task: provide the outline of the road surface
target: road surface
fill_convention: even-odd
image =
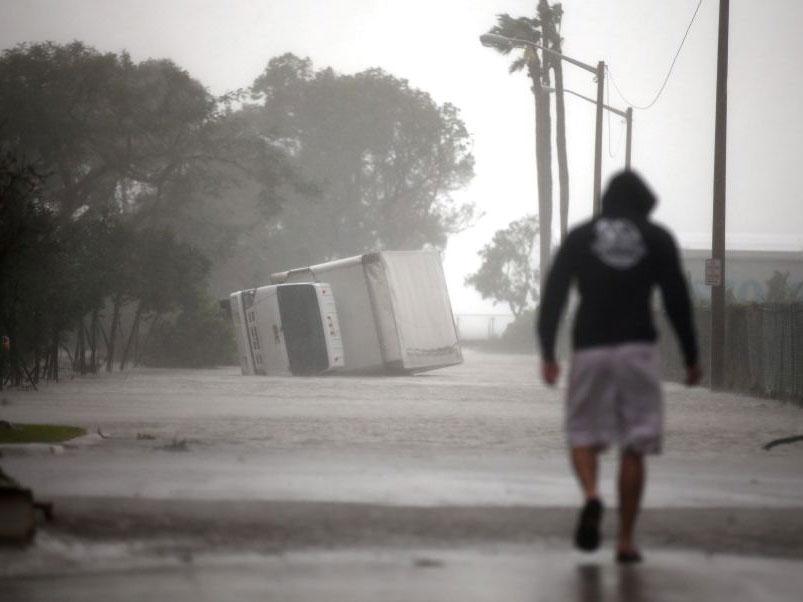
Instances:
[[[23,552],[1,551],[0,574],[19,600],[47,599],[47,592],[65,588],[81,599],[127,600],[152,586],[175,593],[177,599],[224,599],[213,595],[235,587],[246,598],[263,589],[278,599],[318,599],[331,588],[332,599],[512,599],[678,599],[696,592],[695,598],[783,600],[803,583],[794,564],[803,554],[803,442],[762,450],[768,441],[803,433],[803,410],[790,404],[668,384],[666,454],[652,461],[641,531],[648,563],[626,581],[612,562],[611,536],[615,528],[614,453],[605,458],[602,490],[609,508],[605,523],[607,544],[595,555],[578,556],[568,544],[579,495],[567,469],[562,431],[561,387],[551,390],[537,382],[535,356],[467,352],[463,365],[412,377],[310,378],[242,377],[236,369],[185,371],[146,369],[74,380],[32,391],[5,391],[0,418],[14,422],[52,422],[82,425],[97,435],[63,453],[5,453],[1,465],[41,497],[56,500],[56,522],[42,529],[35,545]]]

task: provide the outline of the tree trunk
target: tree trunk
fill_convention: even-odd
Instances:
[[[21,369],[29,383],[32,388],[36,391],[38,390],[37,385],[38,381],[38,377],[32,374],[23,363],[21,365]],[[17,386],[20,386],[22,382],[22,376],[18,372]]]
[[[106,371],[111,372],[113,368],[116,334],[119,325],[122,300],[122,295],[118,294],[114,297],[112,319],[107,344]]]
[[[77,372],[83,376],[85,373],[85,339],[84,335],[85,331],[84,320],[82,316],[78,323],[76,333],[76,345],[73,360],[73,372]]]
[[[121,359],[119,367],[120,371],[124,370],[132,346],[132,342],[137,335],[142,312],[142,302],[139,301],[129,335]]]
[[[559,184],[560,214],[560,224],[561,242],[564,238],[567,230],[569,198],[569,184],[565,124],[565,111],[562,60],[544,54],[543,69],[546,76],[544,83],[548,83],[548,70],[553,68],[555,75],[556,121],[556,146]],[[541,22],[542,42],[545,47],[551,48],[558,53],[562,53],[562,46],[561,39],[558,29],[562,11],[557,4],[550,7],[547,0],[539,0],[538,9],[538,16]]]
[[[138,340],[138,346],[135,358],[135,362],[138,366],[141,362],[141,353],[147,353],[148,347],[152,334],[158,326],[161,317],[158,313],[154,314],[148,325],[148,329],[144,338],[140,346]]]
[[[92,373],[97,373],[97,339],[98,317],[98,311],[97,309],[92,312],[90,342],[90,369]]]
[[[565,238],[568,227],[569,192],[569,181],[567,157],[565,111],[562,66],[560,61],[555,61],[554,65],[556,98],[556,142],[558,175],[559,179],[560,225],[561,243]],[[556,51],[561,52],[561,47],[558,41],[554,46]]]
[[[56,335],[53,339],[51,353],[52,362],[51,371],[51,376],[52,380],[57,382],[59,379],[59,345],[58,336]]]
[[[533,83],[533,92],[535,97],[536,125],[536,160],[538,191],[539,221],[539,284],[538,299],[544,288],[549,265],[551,246],[552,198],[551,147],[551,124],[549,91],[544,90],[542,82],[548,83],[548,75],[543,74],[541,62],[536,58],[531,65],[531,76]]]

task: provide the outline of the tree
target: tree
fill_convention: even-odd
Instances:
[[[259,132],[274,135],[297,161],[304,176],[316,184],[318,195],[310,202],[288,203],[269,230],[275,257],[284,256],[284,267],[380,249],[417,249],[426,246],[445,247],[447,235],[463,228],[474,214],[471,205],[458,205],[450,194],[465,185],[473,175],[473,159],[470,149],[470,137],[454,105],[439,105],[426,93],[377,68],[352,75],[339,74],[331,69],[314,70],[309,60],[288,54],[272,59],[252,87],[252,94],[262,102],[260,107],[249,107],[245,113]]]
[[[110,299],[111,321],[106,338],[107,368],[111,369],[123,304],[135,303],[134,331],[142,314],[167,311],[153,294],[152,277],[180,260],[182,244],[202,242],[210,255],[220,252],[232,239],[230,223],[197,209],[230,190],[253,197],[267,215],[274,215],[284,202],[283,191],[303,188],[286,150],[236,117],[226,104],[231,98],[212,98],[203,85],[169,60],[149,60],[135,64],[127,54],[101,53],[79,42],[63,45],[51,43],[19,45],[0,54],[0,144],[11,161],[37,165],[37,193],[24,195],[20,207],[47,223],[47,234],[28,246],[28,254],[38,251],[37,260],[21,258],[8,280],[40,288],[13,287],[18,305],[40,313],[23,337],[35,356],[45,346],[58,345],[66,328],[76,326],[78,341],[75,354],[83,367],[84,317],[92,315],[90,339],[93,359],[100,312]],[[208,268],[177,270],[171,275],[199,278],[192,288],[205,286]],[[163,283],[165,291],[184,291],[176,279]],[[152,243],[164,253],[156,257],[140,241]],[[153,260],[146,280],[142,262]],[[37,302],[47,300],[40,310]]]
[[[0,112],[5,116],[0,135],[14,151],[46,169],[45,185],[58,213],[67,220],[77,211],[125,213],[150,226],[157,224],[179,206],[195,200],[201,193],[218,194],[222,188],[247,179],[272,191],[288,175],[286,154],[268,139],[258,137],[238,127],[225,108],[226,98],[212,98],[203,85],[169,60],[148,60],[135,64],[127,54],[101,53],[78,42],[66,45],[52,43],[21,45],[4,52],[0,58]]]
[[[71,44],[24,44],[0,53],[0,146],[4,154],[1,184],[14,203],[3,200],[0,328],[14,334],[16,351],[28,350],[20,365],[33,366],[36,377],[41,356],[54,367],[69,330],[76,329],[74,361],[83,370],[87,340],[94,370],[97,334],[105,338],[107,370],[122,347],[121,367],[130,359],[139,326],[150,317],[184,311],[183,324],[207,324],[211,315],[196,306],[208,279],[208,256],[220,263],[242,244],[255,277],[239,284],[264,283],[270,270],[381,248],[444,247],[448,234],[462,228],[472,217],[472,206],[457,204],[451,195],[474,174],[469,135],[454,106],[436,104],[427,94],[377,69],[345,77],[329,69],[314,71],[309,61],[288,55],[272,61],[250,91],[216,98],[186,72],[169,60],[132,61],[126,53],[102,53],[77,41]],[[36,165],[35,185],[25,188],[28,166]],[[100,323],[107,308],[108,329]]]
[[[562,60],[546,52],[544,58],[547,62],[547,66],[553,70],[555,77],[556,133],[556,144],[559,185],[560,228],[561,240],[565,238],[568,228],[569,188],[568,165],[566,139],[565,104],[562,65]],[[562,4],[556,3],[550,7],[546,0],[539,0],[538,12],[544,34],[544,40],[548,47],[561,54],[563,40],[560,34],[560,27],[563,14]]]
[[[538,50],[527,44],[519,45],[501,40],[492,42],[496,50],[506,55],[515,49],[521,50],[520,56],[511,63],[509,71],[513,73],[525,68],[532,84],[531,88],[535,101],[535,112],[536,166],[538,186],[539,254],[540,288],[543,289],[551,248],[552,196],[551,127],[549,84],[550,80],[547,58],[542,59]],[[540,45],[545,42],[540,19],[522,17],[514,18],[507,14],[499,14],[497,18],[497,24],[490,29],[488,33],[506,38],[520,40]]]
[[[153,319],[173,311],[194,305],[206,286],[206,279],[209,269],[209,260],[191,246],[177,240],[170,230],[150,230],[136,233],[130,240],[129,264],[126,271],[129,276],[123,285],[120,295],[127,295],[135,304],[134,316],[120,361],[120,370],[124,368],[130,356],[132,345],[139,332],[140,325],[144,317],[149,316]]]
[[[38,277],[42,270],[36,268],[52,257],[54,251],[53,236],[55,227],[53,217],[38,194],[42,177],[31,166],[21,162],[12,154],[0,147],[0,335],[9,337],[11,344],[8,358],[4,351],[0,351],[0,389],[6,380],[18,383],[25,378],[24,371],[25,364],[46,342],[46,331],[41,322],[42,310],[50,291],[49,282],[31,276],[34,271]],[[33,377],[28,373],[27,379],[33,381]]]
[[[97,274],[88,282],[80,278],[80,271],[96,256],[93,249],[74,233],[81,228],[72,223],[61,224],[42,192],[42,175],[33,167],[18,160],[14,155],[0,146],[0,258],[0,331],[11,339],[11,378],[18,383],[24,378],[35,384],[44,361],[44,376],[57,378],[58,354],[63,335],[98,299]]]
[[[514,316],[518,317],[531,306],[531,302],[537,301],[537,295],[533,286],[539,272],[532,267],[532,257],[535,240],[538,235],[538,218],[531,215],[512,222],[505,228],[496,232],[491,243],[484,246],[479,255],[482,260],[479,270],[465,279],[466,285],[472,286],[481,294],[482,298],[507,303]]]
[[[765,300],[766,303],[795,303],[800,301],[803,296],[803,281],[796,284],[789,283],[790,272],[783,272],[775,270],[771,278],[766,281],[767,292]]]
[[[237,364],[238,357],[234,335],[230,318],[221,314],[218,304],[201,297],[197,302],[182,308],[174,322],[164,322],[159,325],[145,342],[143,352],[145,364],[166,367],[207,367],[225,364]]]

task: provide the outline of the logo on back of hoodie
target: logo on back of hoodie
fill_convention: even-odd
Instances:
[[[597,221],[595,225],[595,239],[591,246],[593,253],[606,265],[613,268],[622,270],[631,268],[638,264],[647,252],[640,230],[630,221],[622,218],[613,219],[609,218],[604,218]]]

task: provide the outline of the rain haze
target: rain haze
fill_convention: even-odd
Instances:
[[[9,601],[68,600],[360,600],[792,601],[803,591],[803,197],[799,180],[803,134],[803,4],[797,0],[404,0],[0,0],[0,590]],[[716,144],[718,40],[728,26],[727,145]],[[596,78],[554,52],[594,67],[604,60],[600,206],[595,206]],[[714,222],[718,182],[726,200],[726,219]],[[626,169],[627,118],[632,110],[631,170]],[[725,178],[715,179],[715,157],[726,151]]]
[[[102,51],[129,51],[134,59],[170,58],[217,94],[249,86],[272,57],[288,52],[311,58],[315,66],[353,74],[375,65],[431,94],[438,101],[456,104],[472,137],[476,176],[456,197],[475,204],[479,214],[473,226],[449,239],[444,261],[456,313],[506,312],[503,304],[494,309],[462,281],[478,266],[477,250],[510,221],[537,210],[534,150],[534,110],[525,74],[507,74],[509,60],[480,45],[478,37],[490,28],[497,13],[526,14],[533,10],[533,1],[456,0],[385,2],[363,0],[270,2],[142,1],[5,1],[6,13],[0,27],[0,44],[6,48],[25,41],[83,41]],[[803,6],[793,0],[773,0],[771,10],[756,10],[753,5],[736,1],[731,8],[728,144],[728,248],[803,250],[803,209],[796,179],[803,128],[798,109],[803,103],[803,87],[796,76],[803,50]],[[633,166],[646,176],[661,199],[655,218],[673,227],[684,246],[709,249],[711,242],[717,3],[703,2],[662,97],[650,110],[634,112]],[[604,59],[615,82],[630,103],[648,104],[660,87],[698,1],[587,0],[581,3],[564,3],[563,33],[565,53],[591,64]],[[586,219],[592,210],[594,106],[570,96],[567,101],[567,140],[571,180],[570,223]],[[619,116],[604,120],[603,173],[610,174],[624,166],[624,124]],[[566,67],[566,87],[592,97],[596,92],[592,74]],[[607,94],[610,104],[623,108],[629,104],[614,89]]]

